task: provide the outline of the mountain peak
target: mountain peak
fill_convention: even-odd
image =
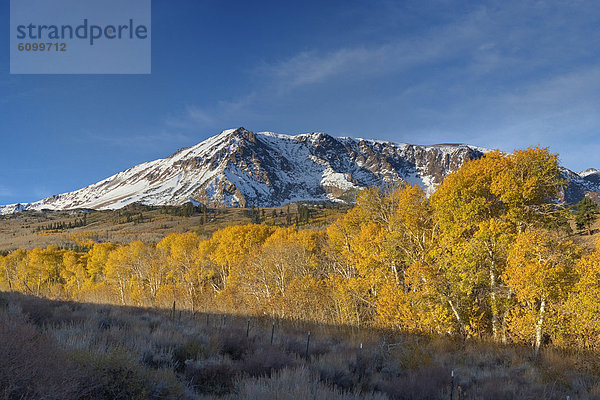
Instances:
[[[254,143],[256,139],[255,134],[243,127],[238,127],[240,128],[232,129],[225,130],[215,137],[226,139],[232,139],[232,138],[251,141],[249,142]]]
[[[590,175],[599,173],[600,171],[594,168],[589,168],[587,169],[582,171],[577,174],[581,176],[581,177],[585,177]]]
[[[219,134],[216,136],[242,136],[248,133],[249,131],[243,127],[238,127],[240,128],[228,129],[223,131]]]

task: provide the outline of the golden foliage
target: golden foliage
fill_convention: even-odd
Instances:
[[[384,327],[431,334],[460,334],[471,337],[491,336],[495,339],[531,343],[538,349],[545,334],[558,345],[600,348],[600,250],[582,257],[581,250],[562,237],[560,231],[547,229],[549,223],[563,212],[553,199],[562,184],[557,156],[544,149],[531,148],[510,154],[491,152],[479,160],[467,162],[457,171],[449,175],[430,199],[416,186],[405,185],[385,191],[373,187],[360,193],[356,206],[324,230],[296,229],[257,224],[231,226],[218,230],[207,240],[202,240],[194,233],[170,234],[156,245],[139,242],[122,245],[84,241],[89,250],[81,253],[51,247],[27,251],[17,250],[0,258],[0,287],[39,295],[135,305],[184,308],[191,310],[224,311],[313,320],[326,323]]]

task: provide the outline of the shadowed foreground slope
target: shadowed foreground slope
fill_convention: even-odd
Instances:
[[[568,353],[548,348],[535,360],[531,348],[401,334],[402,333],[298,323],[240,316],[207,314],[53,301],[11,293],[1,293],[0,298],[0,393],[0,398],[44,399],[131,399],[160,398],[185,399],[448,399],[452,390],[455,399],[523,399],[600,398],[600,361],[592,354]],[[453,383],[451,379],[452,369],[456,375]],[[308,330],[311,334],[307,350]]]

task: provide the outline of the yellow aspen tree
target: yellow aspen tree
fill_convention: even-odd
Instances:
[[[494,175],[508,167],[508,155],[497,151],[489,153],[481,159],[467,162],[458,170],[448,176],[430,200],[435,211],[435,218],[440,230],[438,238],[439,250],[436,260],[440,274],[445,275],[451,284],[445,285],[445,297],[462,330],[468,331],[469,321],[474,316],[476,320],[480,317],[469,312],[477,302],[487,302],[490,311],[492,336],[497,340],[500,329],[498,303],[502,284],[499,278],[502,272],[502,243],[508,241],[504,237],[514,235],[514,230],[511,224],[505,224],[506,207],[492,190]],[[474,288],[483,286],[487,288],[486,293],[475,292]]]
[[[130,254],[127,246],[120,246],[111,251],[108,255],[108,258],[104,266],[104,273],[107,284],[115,290],[122,305],[130,305],[132,269],[133,260]]]
[[[6,256],[2,255],[0,255],[0,288],[6,289],[7,288],[10,290],[12,283],[13,280],[11,274],[9,274],[9,270],[7,269],[6,260]]]
[[[524,150],[516,150],[506,157],[507,166],[493,173],[491,190],[507,208],[508,217],[517,224],[518,231],[521,232],[528,226],[534,225],[541,220],[555,216],[558,211],[553,201],[558,195],[561,188],[565,183],[561,176],[558,155],[550,153],[547,148],[531,147]]]
[[[473,268],[471,269],[482,274],[477,281],[489,288],[487,300],[489,304],[492,336],[495,340],[501,339],[503,343],[507,343],[506,328],[506,318],[510,305],[510,297],[509,292],[501,278],[506,266],[508,249],[513,239],[512,230],[512,225],[501,218],[490,218],[479,223],[466,251],[467,259],[472,260],[477,266],[485,266],[485,268]]]
[[[557,156],[549,153],[547,149],[531,148],[509,154],[496,151],[488,153],[481,159],[467,162],[458,170],[447,177],[431,199],[439,229],[439,242],[441,251],[437,258],[441,271],[450,274],[449,281],[466,278],[462,283],[453,287],[467,289],[455,294],[455,302],[463,304],[454,315],[463,315],[464,325],[467,329],[471,319],[481,326],[481,311],[474,314],[469,310],[482,310],[489,314],[491,333],[495,340],[505,340],[505,319],[510,302],[509,292],[502,279],[507,257],[507,244],[512,242],[519,231],[523,231],[528,226],[539,226],[561,212],[554,201],[562,183]],[[484,287],[485,291],[474,289]]]
[[[357,205],[351,209],[342,217],[332,223],[326,230],[327,236],[327,250],[328,262],[331,272],[342,277],[344,280],[356,276],[356,266],[354,265],[353,258],[354,249],[352,248],[353,240],[360,232],[362,226],[370,222],[368,217],[363,208]],[[366,189],[359,197],[359,202],[365,196],[376,189]]]
[[[36,248],[28,252],[28,266],[30,270],[28,285],[35,295],[39,296],[43,294],[48,295],[56,295],[58,289],[57,285],[60,280],[60,267],[62,263],[62,254],[57,246],[48,246],[46,249]]]
[[[24,280],[25,281],[25,285],[31,292],[37,296],[41,295],[42,282],[45,281],[44,270],[44,257],[42,248],[35,248],[27,252],[28,263],[27,261],[27,275]]]
[[[577,249],[571,242],[561,240],[557,233],[537,229],[535,230],[528,230],[518,235],[509,253],[508,263],[503,277],[509,288],[515,293],[518,303],[514,312],[517,315],[530,315],[529,319],[535,321],[533,326],[525,327],[532,340],[536,356],[540,349],[544,332],[548,325],[547,316],[550,307],[557,305],[566,298],[572,287],[574,275],[574,261],[577,256]],[[524,329],[516,325],[512,327],[516,331]]]
[[[28,252],[21,249],[19,249],[12,252],[7,259],[7,263],[11,263],[9,268],[11,267],[15,268],[16,274],[16,290],[23,292],[23,293],[34,294],[33,291],[29,285],[29,281],[31,273],[29,265],[29,261]]]
[[[405,301],[409,301],[410,312],[403,312],[401,323],[410,330],[419,330],[425,332],[439,334],[454,334],[465,329],[461,314],[457,315],[460,304],[456,304],[451,297],[453,293],[449,288],[450,282],[437,266],[431,264],[415,263],[406,270],[406,284],[411,288]],[[411,320],[411,316],[416,318]]]
[[[195,233],[190,232],[182,234],[171,234],[164,238],[157,246],[158,249],[164,251],[166,255],[166,261],[169,266],[170,271],[176,282],[182,286],[185,304],[192,310],[195,311],[199,300],[198,295],[198,289],[197,272],[199,260],[199,237]]]
[[[375,250],[379,245],[372,240],[381,240],[381,228],[375,223],[362,218],[363,211],[360,207],[356,207],[329,227],[327,231],[330,249],[330,278],[329,283],[334,291],[338,317],[342,323],[357,325],[365,324],[374,315],[376,291],[376,281],[379,277],[378,271],[381,271],[381,264],[378,260],[382,253]],[[363,259],[366,255],[367,259]]]
[[[316,271],[324,234],[308,230],[298,231],[293,228],[276,228],[257,251],[249,257],[244,269],[239,269],[239,285],[242,295],[248,297],[248,304],[252,305],[250,312],[263,313],[285,317],[285,310],[284,303],[289,300],[293,302],[295,300],[288,297],[287,288],[291,281],[298,278],[312,275]]]
[[[366,302],[358,300],[362,293],[363,284],[360,279],[354,277],[345,279],[338,275],[334,274],[329,276],[326,282],[332,303],[332,309],[333,319],[335,324],[350,325],[359,326],[364,324],[364,320],[368,317],[368,307],[365,311]]]
[[[414,292],[402,291],[395,282],[390,281],[384,283],[379,290],[376,302],[376,311],[375,324],[380,327],[398,329],[411,332],[416,332],[426,330],[420,320],[421,315],[416,312],[418,309]]]
[[[371,189],[359,198],[357,207],[362,218],[360,231],[354,234],[350,242],[354,249],[353,260],[358,272],[358,276],[368,283],[362,297],[374,302],[377,311],[376,316],[377,324],[384,326],[394,326],[414,330],[416,321],[412,307],[414,303],[409,300],[413,294],[406,283],[405,273],[411,264],[427,262],[432,255],[432,250],[436,245],[435,234],[429,202],[424,192],[416,186],[402,185],[384,193],[377,189]]]
[[[2,262],[0,265],[2,269],[2,277],[6,285],[8,290],[16,290],[25,291],[25,287],[21,283],[19,274],[23,269],[23,264],[27,262],[27,254],[25,250],[18,249],[1,258]]]
[[[221,271],[218,265],[212,261],[210,256],[214,249],[214,242],[210,240],[204,240],[199,243],[198,250],[198,258],[199,262],[201,279],[208,289],[212,289],[212,294],[215,295],[221,291],[224,287],[226,279],[226,276],[221,274]]]
[[[367,322],[376,315],[381,319],[384,314],[376,312],[380,287],[386,286],[386,298],[379,304],[383,307],[394,303],[393,297],[405,298],[407,289],[404,273],[411,264],[427,260],[431,255],[431,250],[435,245],[435,230],[432,223],[432,213],[425,193],[416,186],[403,185],[384,192],[376,187],[362,191],[355,207],[328,228],[330,263],[332,272],[341,276],[347,286],[344,292],[340,291],[340,282],[335,281],[340,295],[337,299],[351,302],[345,306],[350,307],[361,323]],[[387,324],[394,323],[386,319],[378,322]],[[391,316],[389,312],[385,311],[384,315]]]
[[[283,314],[292,319],[311,321],[315,321],[321,323],[333,323],[332,316],[332,303],[330,293],[328,292],[326,282],[320,277],[309,275],[304,275],[292,279],[287,286],[285,300],[282,304],[283,310]]]
[[[133,304],[138,305],[153,305],[155,302],[156,287],[155,280],[155,269],[157,262],[157,253],[156,248],[152,245],[144,243],[140,241],[134,241],[127,246],[132,262],[131,266],[132,270],[131,297]]]
[[[104,281],[104,267],[108,259],[109,253],[116,248],[116,245],[112,243],[94,243],[88,254],[86,268],[90,277],[90,285]]]
[[[85,261],[86,255],[70,250],[63,253],[61,274],[64,284],[64,290],[70,298],[77,298],[82,290],[84,283],[89,277],[85,268],[86,260]]]
[[[126,305],[134,304],[141,305],[152,302],[152,299],[146,300],[147,292],[150,290],[148,286],[149,276],[153,267],[156,253],[153,250],[153,246],[145,244],[139,241],[135,241],[126,246],[120,246],[111,251],[104,266],[104,272],[106,283],[116,292],[121,304]]]
[[[432,250],[436,248],[436,228],[433,222],[433,213],[425,192],[417,186],[406,185],[393,191],[389,196],[394,202],[395,208],[388,224],[383,227],[388,232],[387,239],[383,246],[392,261],[390,263],[397,283],[401,284],[402,280],[401,273],[409,266],[418,262],[429,262]]]
[[[598,350],[600,347],[600,242],[598,242],[593,252],[579,259],[575,267],[576,277],[576,282],[572,290],[569,294],[569,298],[565,308],[570,329],[569,341],[574,340],[581,349]],[[567,345],[572,344],[568,341]]]
[[[170,301],[170,294],[173,291],[169,288],[167,277],[169,273],[169,269],[164,252],[159,251],[154,245],[146,245],[143,254],[144,261],[140,268],[145,268],[140,274],[145,290],[144,297],[149,301],[150,305],[157,306],[167,306],[167,297]]]
[[[368,219],[362,207],[355,206],[328,227],[326,232],[327,236],[326,258],[325,262],[327,266],[327,278],[326,282],[327,290],[330,295],[332,307],[332,320],[337,324],[361,325],[362,320],[361,306],[357,301],[357,296],[361,295],[354,292],[362,286],[356,282],[361,280],[358,276],[355,260],[354,238],[359,234],[362,225],[367,223]],[[359,199],[369,195],[375,189],[367,189],[360,194]]]
[[[218,293],[226,304],[233,308],[241,308],[245,307],[239,295],[240,287],[243,278],[243,271],[249,260],[272,233],[275,228],[264,225],[248,224],[232,226],[221,229],[214,233],[210,240],[212,249],[208,255],[209,259],[218,270],[218,274],[223,283],[223,290]]]

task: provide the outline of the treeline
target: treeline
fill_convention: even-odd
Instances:
[[[134,242],[128,245],[95,242],[86,253],[52,247],[28,251],[18,250],[0,258],[0,283],[4,288],[44,296],[135,305],[169,307],[174,303],[185,309],[271,315],[293,319],[308,319],[325,323],[394,328],[415,332],[472,337],[489,337],[498,342],[532,343],[536,350],[546,341],[558,346],[599,349],[600,341],[600,248],[588,253],[568,240],[568,211],[555,200],[563,184],[557,156],[537,147],[508,154],[493,151],[480,160],[470,161],[449,176],[429,199],[417,186],[405,186],[386,193],[374,188],[361,192],[355,207],[325,230],[303,230],[254,224],[227,227],[215,232],[209,240],[201,240],[193,233],[170,235],[156,245]]]
[[[44,231],[60,231],[68,229],[71,229],[79,227],[83,227],[87,225],[87,214],[84,214],[82,218],[71,221],[67,223],[63,221],[55,222],[37,227],[35,231],[37,232]]]
[[[285,216],[285,225],[289,226],[293,224],[297,227],[301,225],[306,225],[310,223],[313,215],[309,206],[301,203],[296,203],[297,211],[294,216],[290,210],[290,205],[288,204],[285,213],[282,208],[278,213],[276,209],[272,209],[270,215],[273,220],[281,219],[282,221]],[[252,206],[245,210],[245,216],[250,219],[252,223],[259,224],[265,222],[267,214],[263,208]],[[333,208],[333,205],[329,204],[326,206],[322,204],[313,204],[313,207],[318,207],[323,208],[328,207]]]
[[[188,217],[192,216],[196,214],[208,214],[208,208],[201,204],[195,204],[188,202],[180,206],[161,206],[161,213],[170,215]]]

